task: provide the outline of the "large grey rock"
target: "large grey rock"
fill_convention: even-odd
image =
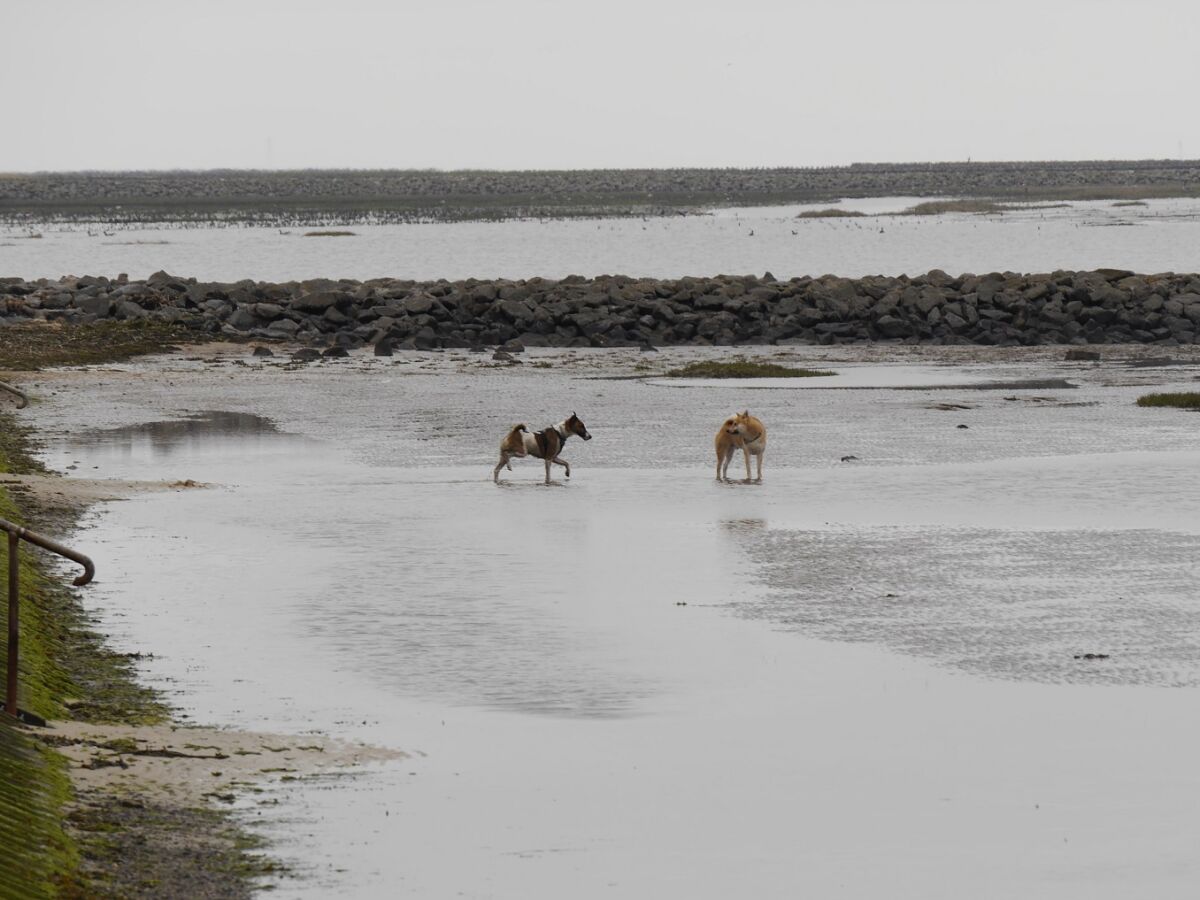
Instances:
[[[277,338],[289,338],[295,336],[300,329],[300,327],[298,323],[289,319],[280,319],[271,323],[266,330],[266,335]]]
[[[139,319],[145,318],[149,313],[139,305],[129,300],[122,300],[117,302],[115,312],[117,318],[123,320]]]
[[[259,321],[250,308],[244,307],[239,307],[226,320],[227,324],[240,331],[247,331],[259,324]]]
[[[906,321],[890,315],[884,315],[876,321],[875,326],[881,336],[889,339],[907,336],[912,333],[912,328]]]
[[[353,301],[352,295],[343,291],[321,291],[302,295],[292,300],[289,306],[293,309],[304,312],[321,313],[330,308],[343,307],[349,307]]]
[[[406,297],[401,303],[401,308],[411,315],[418,315],[427,314],[433,309],[435,301],[432,297],[424,294],[418,294],[418,295]]]
[[[80,298],[76,302],[76,308],[87,314],[96,316],[99,318],[105,318],[110,315],[112,308],[112,302],[108,297],[98,296]]]

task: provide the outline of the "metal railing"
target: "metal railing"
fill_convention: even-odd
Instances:
[[[16,396],[19,402],[16,408],[21,409],[26,407],[28,403],[28,397],[20,390],[4,382],[0,382],[0,389],[8,392]]]
[[[66,547],[59,543],[0,517],[0,530],[8,533],[8,633],[7,688],[5,710],[11,716],[18,717],[20,713],[18,705],[19,617],[20,584],[19,577],[19,542],[23,540],[77,563],[83,567],[84,572],[71,583],[79,587],[91,582],[95,572],[94,564],[90,558]]]

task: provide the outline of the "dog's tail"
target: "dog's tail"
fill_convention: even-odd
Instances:
[[[506,452],[513,453],[517,455],[524,455],[522,448],[523,444],[521,434],[527,431],[524,423],[513,426],[500,443],[502,452]]]

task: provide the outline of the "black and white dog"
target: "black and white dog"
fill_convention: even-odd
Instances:
[[[493,481],[498,483],[500,470],[506,467],[511,471],[510,458],[532,456],[543,460],[545,465],[545,483],[550,484],[551,463],[564,466],[566,478],[570,478],[570,465],[558,455],[570,435],[576,435],[587,441],[592,438],[581,419],[573,412],[569,417],[556,425],[537,432],[530,433],[524,424],[515,424],[502,441],[500,447],[500,459],[493,472]]]

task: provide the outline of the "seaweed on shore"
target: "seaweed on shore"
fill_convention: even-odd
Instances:
[[[743,360],[729,362],[707,361],[696,362],[665,372],[665,377],[723,379],[768,378],[797,378],[830,376],[836,374],[832,371],[795,368],[774,363],[767,363]]]
[[[1138,398],[1137,405],[1141,407],[1169,407],[1196,411],[1200,411],[1200,392],[1179,392],[1171,393],[1151,393]]]
[[[825,209],[805,210],[797,214],[794,218],[801,219],[834,218],[865,217],[866,214],[860,211],[834,208],[823,208]]]
[[[137,320],[133,321],[104,321],[86,325],[64,325],[40,323],[25,325],[11,325],[0,329],[0,370],[29,371],[56,366],[119,362],[141,355],[172,350],[176,344],[189,343],[211,339],[211,335],[168,323]]]

